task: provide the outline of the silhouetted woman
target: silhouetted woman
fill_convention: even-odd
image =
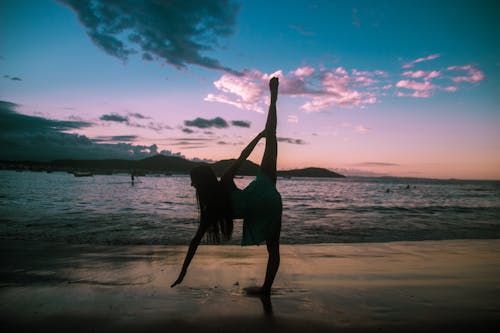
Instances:
[[[265,241],[267,246],[268,256],[266,275],[262,287],[249,291],[255,293],[269,293],[279,267],[280,260],[279,247],[282,207],[281,197],[276,188],[277,143],[276,132],[277,119],[276,112],[276,104],[278,92],[278,78],[272,78],[269,83],[271,99],[265,129],[254,138],[242,152],[240,156],[224,173],[219,182],[214,172],[209,166],[201,166],[194,168],[191,172],[191,185],[195,187],[200,211],[200,223],[197,231],[191,242],[179,276],[171,287],[181,283],[200,242],[206,232],[213,242],[219,242],[221,238],[228,241],[231,237],[233,226],[233,218],[244,218],[243,226],[242,245],[257,245]],[[244,189],[238,189],[234,182],[234,178],[242,163],[246,160],[260,140],[266,138],[265,150],[257,177]]]

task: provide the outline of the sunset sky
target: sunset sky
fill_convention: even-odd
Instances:
[[[155,1],[38,1],[1,0],[0,8],[0,160],[51,160],[59,158],[141,158],[158,153],[208,160],[235,158],[253,136],[263,129],[267,110],[269,77],[280,77],[280,93],[278,104],[279,169],[317,166],[353,173],[441,178],[500,179],[500,44],[498,40],[500,5],[495,1]],[[263,148],[262,143],[249,159],[259,164]]]

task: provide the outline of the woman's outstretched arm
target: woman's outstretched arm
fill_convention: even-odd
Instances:
[[[233,179],[239,169],[244,161],[246,160],[254,149],[257,144],[260,140],[262,138],[265,136],[265,131],[263,131],[258,134],[245,148],[241,153],[238,159],[235,161],[233,163],[224,173],[225,174],[221,177],[224,179]]]
[[[177,279],[171,286],[171,288],[181,283],[183,280],[191,261],[195,254],[198,246],[200,243],[207,229],[204,223],[200,223],[200,225],[196,233],[191,242],[184,261],[181,271]]]

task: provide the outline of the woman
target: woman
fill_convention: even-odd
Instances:
[[[272,78],[269,83],[271,99],[265,129],[254,138],[242,152],[240,156],[225,172],[219,182],[211,168],[206,166],[195,167],[191,172],[191,181],[196,190],[200,212],[200,224],[196,233],[190,244],[183,266],[178,278],[171,287],[181,283],[187,271],[189,265],[203,236],[208,232],[209,237],[217,243],[221,238],[230,239],[233,227],[232,218],[244,218],[242,245],[257,245],[264,241],[266,242],[268,254],[268,261],[265,279],[261,288],[250,289],[246,292],[264,294],[269,294],[280,263],[279,243],[282,207],[281,197],[275,187],[277,175],[276,169],[277,159],[277,148],[276,127],[277,123],[276,106],[279,85],[278,78]],[[258,174],[255,180],[242,190],[237,188],[234,182],[234,178],[242,163],[246,160],[260,140],[260,139],[266,137],[266,146]]]

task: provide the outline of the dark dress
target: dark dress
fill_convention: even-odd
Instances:
[[[282,205],[281,196],[277,190],[274,183],[269,176],[264,173],[259,173],[254,180],[245,189],[238,189],[232,179],[224,185],[230,194],[233,211],[233,218],[243,218],[243,233],[241,245],[258,245],[280,232],[281,227]]]

